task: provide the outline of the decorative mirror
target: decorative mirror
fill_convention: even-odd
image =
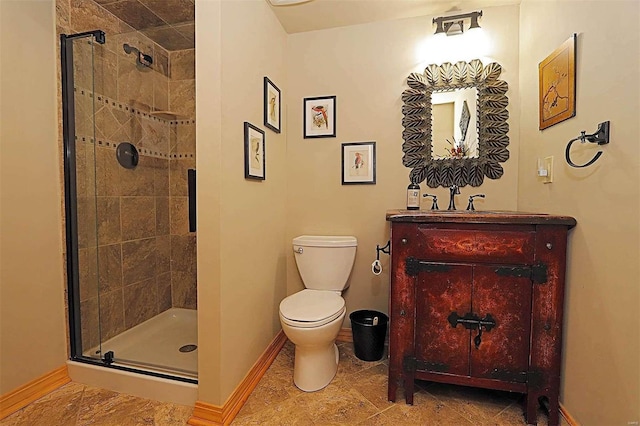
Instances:
[[[491,179],[500,178],[503,174],[501,163],[509,159],[508,114],[507,82],[499,79],[502,67],[497,63],[490,63],[485,67],[480,60],[475,59],[468,63],[461,60],[455,64],[429,65],[422,74],[412,72],[407,79],[409,88],[403,92],[403,165],[412,169],[409,177],[414,184],[424,181],[430,187],[458,185],[476,187],[482,184],[485,176]]]

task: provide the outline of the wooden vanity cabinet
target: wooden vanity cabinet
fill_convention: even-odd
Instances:
[[[398,385],[403,382],[407,404],[412,404],[415,379],[517,392],[527,394],[525,412],[527,423],[536,424],[536,411],[541,397],[548,398],[550,412],[549,425],[557,425],[559,418],[559,395],[564,284],[567,232],[576,224],[575,219],[569,217],[508,212],[427,212],[389,211],[386,218],[391,222],[391,258],[390,331],[388,399],[395,402]]]

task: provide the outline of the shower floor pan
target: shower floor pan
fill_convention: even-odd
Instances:
[[[190,378],[197,378],[198,349],[193,349],[193,345],[197,345],[197,310],[177,308],[172,308],[110,339],[102,344],[102,355],[112,350],[114,354],[114,364],[121,365]],[[95,347],[88,351],[85,355],[91,357],[99,348]]]

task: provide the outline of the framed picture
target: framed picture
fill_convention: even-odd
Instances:
[[[342,185],[357,184],[376,184],[376,142],[361,142],[359,143],[342,143]]]
[[[270,129],[277,133],[281,133],[281,93],[279,89],[266,75],[264,78],[264,125]]]
[[[576,115],[576,71],[575,67],[576,33],[539,64],[539,129],[542,130]]]
[[[323,97],[304,98],[303,104],[304,112],[304,138],[317,138],[336,137],[336,96],[327,96]]]
[[[258,128],[247,122],[244,122],[244,140],[245,162],[245,178],[250,179],[265,180],[265,132]]]

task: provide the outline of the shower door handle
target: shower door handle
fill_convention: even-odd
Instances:
[[[189,232],[196,232],[196,169],[188,169],[188,199],[189,221]]]

